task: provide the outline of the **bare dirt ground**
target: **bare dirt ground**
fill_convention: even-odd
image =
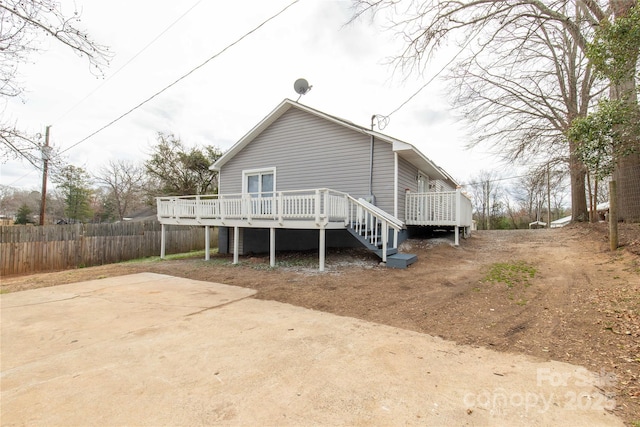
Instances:
[[[2,293],[142,272],[152,272],[258,289],[257,298],[273,300],[439,336],[458,343],[486,347],[499,351],[524,354],[582,365],[601,375],[602,393],[614,394],[617,406],[614,412],[631,425],[640,426],[640,225],[621,225],[620,234],[621,249],[609,252],[607,230],[604,224],[585,224],[550,230],[479,231],[455,248],[450,237],[408,241],[403,244],[403,251],[418,254],[418,261],[406,270],[393,270],[379,266],[375,256],[356,250],[333,250],[327,256],[327,273],[317,273],[317,254],[277,253],[277,268],[268,267],[268,257],[243,257],[239,265],[231,265],[228,256],[214,256],[207,262],[199,258],[129,262],[53,273],[1,278]]]

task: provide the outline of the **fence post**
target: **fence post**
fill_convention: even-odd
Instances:
[[[611,180],[609,183],[609,233],[610,237],[609,242],[611,251],[616,251],[619,243],[618,238],[618,218],[617,195],[617,184],[615,180]]]

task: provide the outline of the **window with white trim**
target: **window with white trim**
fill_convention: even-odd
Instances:
[[[264,197],[272,197],[276,187],[276,180],[275,182],[276,173],[275,168],[266,168],[268,169],[248,170],[243,171],[243,193],[248,193],[255,197],[261,196]]]

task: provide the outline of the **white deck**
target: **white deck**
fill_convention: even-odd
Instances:
[[[398,232],[407,225],[440,226],[454,226],[456,234],[456,246],[459,241],[459,228],[471,227],[471,202],[461,191],[432,193],[406,193],[405,223],[377,207],[361,199],[357,200],[345,193],[327,189],[313,189],[259,194],[234,194],[157,197],[158,220],[163,224],[188,225],[211,226],[230,227],[234,229],[234,263],[238,263],[238,228],[270,228],[271,265],[275,265],[275,228],[320,229],[320,270],[324,270],[324,230],[329,229],[341,229],[350,228],[372,246],[382,249],[382,258],[385,262],[387,248],[397,248]],[[390,230],[394,230],[392,242],[387,242]],[[164,258],[164,233],[161,254]],[[208,257],[208,239],[206,251]]]

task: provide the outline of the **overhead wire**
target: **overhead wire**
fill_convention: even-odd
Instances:
[[[53,123],[58,122],[104,86],[121,71],[126,67],[159,39],[203,1],[204,0],[199,0],[195,3],[148,43],[112,74],[99,85],[55,120]]]
[[[275,14],[263,21],[255,27],[207,59],[205,61],[171,83],[153,94],[127,111],[82,139],[60,152],[62,154],[86,141],[100,132],[109,127],[138,109],[180,82],[188,77],[196,71],[208,64],[211,61],[224,53],[271,21],[278,17],[295,4],[299,2],[299,0],[295,0]]]
[[[385,116],[388,118],[392,115],[400,110],[414,98],[431,83],[457,59],[461,53],[465,51],[465,50],[471,42],[480,31],[479,28],[475,33],[469,36],[466,42],[450,60],[434,75],[424,84],[416,91],[404,101],[396,108]]]
[[[113,78],[151,46],[172,28],[204,0],[199,0],[183,13],[149,42],[126,62],[94,89],[67,110],[60,116],[52,122],[52,124],[61,120],[109,82]],[[29,172],[11,182],[8,186],[12,186],[23,179],[32,174],[35,170],[30,170]],[[43,168],[36,164],[29,158],[26,159],[39,171]]]

